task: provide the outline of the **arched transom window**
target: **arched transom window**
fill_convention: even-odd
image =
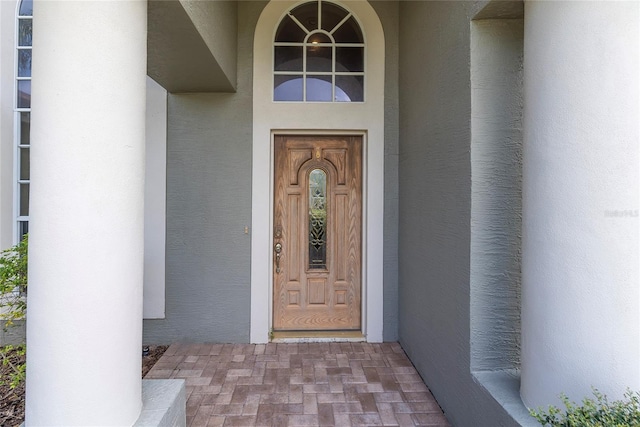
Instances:
[[[280,23],[275,34],[274,49],[274,101],[334,102],[362,102],[364,98],[364,38],[360,27],[354,16],[341,6],[325,1],[319,0],[300,5],[290,10]]]

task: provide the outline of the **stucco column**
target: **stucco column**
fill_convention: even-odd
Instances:
[[[131,425],[137,420],[141,407],[141,353],[143,254],[143,211],[146,57],[146,5],[144,1],[36,1],[34,8],[34,40],[31,171],[31,212],[27,341],[28,345],[26,426],[43,425],[52,426]]]
[[[592,385],[612,398],[620,398],[627,387],[640,390],[640,298],[638,234],[639,148],[639,3],[608,1],[526,1],[525,6],[524,87],[525,104],[524,111],[522,316],[522,373],[521,394],[526,405],[532,407],[559,402],[557,395],[563,391],[576,401],[591,395]]]

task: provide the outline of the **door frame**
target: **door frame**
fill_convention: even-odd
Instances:
[[[273,260],[274,186],[275,163],[274,142],[275,135],[310,135],[314,136],[343,135],[361,136],[362,140],[362,223],[361,268],[361,331],[367,342],[382,342],[383,324],[383,214],[383,174],[370,174],[372,157],[378,164],[383,163],[383,149],[372,150],[369,132],[361,130],[323,130],[279,129],[269,131],[268,155],[259,161],[254,151],[253,179],[251,244],[252,248],[251,305],[251,343],[264,343],[269,341],[273,318]],[[258,185],[257,181],[265,184],[265,177],[268,186]],[[262,208],[255,208],[260,201]],[[261,187],[260,194],[256,191],[257,187]],[[263,193],[269,193],[266,198]],[[269,173],[267,178],[264,172]]]
[[[250,343],[265,343],[269,341],[272,321],[273,263],[273,204],[274,134],[307,134],[318,135],[341,134],[361,135],[363,139],[363,181],[362,208],[363,212],[362,257],[362,333],[368,342],[383,342],[383,313],[384,173],[384,121],[385,43],[383,29],[377,14],[367,1],[350,1],[332,0],[353,13],[360,22],[365,39],[365,86],[365,102],[352,103],[274,102],[272,76],[273,52],[272,41],[275,28],[286,12],[299,0],[269,1],[263,10],[257,23],[254,36],[253,92],[252,167],[251,280],[250,289]]]

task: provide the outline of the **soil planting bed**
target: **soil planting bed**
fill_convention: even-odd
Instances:
[[[12,389],[8,383],[10,374],[12,372],[8,362],[7,364],[0,364],[0,426],[5,427],[18,427],[24,422],[25,397],[25,391],[24,384]],[[169,346],[149,346],[149,350],[148,355],[142,356],[142,377],[144,377],[166,350]],[[11,364],[21,364],[24,360],[24,356],[20,356],[14,351],[9,351],[8,357]]]

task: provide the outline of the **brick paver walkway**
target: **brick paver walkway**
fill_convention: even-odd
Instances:
[[[188,426],[350,426],[370,425],[431,426],[450,426],[439,406],[398,343],[371,344],[367,343],[316,343],[276,344],[262,345],[240,344],[175,344],[170,347],[145,378],[182,378],[186,380]]]

